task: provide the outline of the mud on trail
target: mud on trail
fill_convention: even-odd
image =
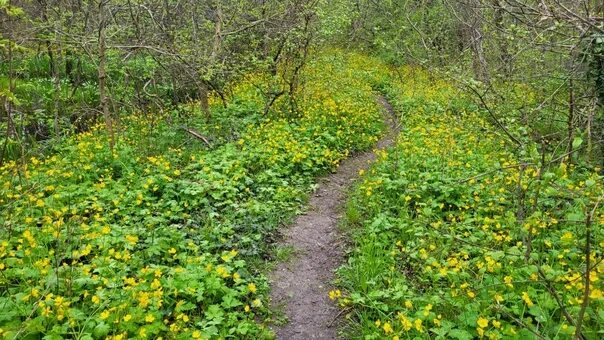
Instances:
[[[311,195],[306,213],[297,217],[292,225],[284,231],[282,246],[293,248],[295,256],[291,261],[279,263],[271,276],[271,300],[274,308],[283,308],[289,322],[281,327],[274,327],[278,339],[336,339],[339,313],[337,306],[329,299],[328,294],[335,270],[343,263],[343,243],[338,231],[338,225],[342,215],[342,208],[347,190],[358,176],[360,170],[368,168],[375,155],[374,151],[356,154],[342,162],[336,172],[321,179],[316,191]],[[388,126],[387,134],[377,143],[377,149],[383,149],[393,144],[398,132],[394,110],[383,96],[377,99],[384,109],[384,117]]]

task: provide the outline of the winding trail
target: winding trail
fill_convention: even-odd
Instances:
[[[272,303],[275,308],[283,308],[289,322],[281,327],[274,327],[278,339],[337,339],[337,328],[338,308],[328,297],[335,270],[340,266],[343,260],[343,248],[337,225],[341,218],[341,208],[347,191],[362,169],[366,169],[375,157],[374,151],[356,154],[342,162],[336,172],[320,180],[318,189],[311,196],[307,212],[297,217],[293,225],[284,231],[284,239],[280,244],[294,249],[294,257],[291,261],[279,263],[271,276],[272,291],[271,296]],[[388,126],[388,132],[377,144],[377,149],[383,149],[393,144],[397,134],[397,127],[393,107],[381,96],[377,99],[384,109],[384,117]]]

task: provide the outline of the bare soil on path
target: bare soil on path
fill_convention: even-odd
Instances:
[[[347,192],[358,176],[361,169],[366,169],[375,158],[375,152],[357,153],[342,162],[336,172],[321,179],[317,189],[310,197],[307,212],[297,217],[292,225],[285,230],[281,246],[293,248],[295,255],[291,261],[279,263],[270,278],[272,287],[271,298],[273,307],[277,309],[282,308],[288,319],[288,323],[280,327],[274,327],[278,339],[337,339],[337,334],[339,311],[336,305],[328,297],[335,271],[342,263],[344,258],[343,240],[339,234],[338,225],[342,216],[342,207]],[[384,109],[384,116],[388,126],[387,134],[377,143],[377,149],[383,149],[393,144],[398,131],[393,108],[381,95],[378,99]]]

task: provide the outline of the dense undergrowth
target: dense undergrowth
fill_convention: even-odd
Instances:
[[[331,51],[313,60],[304,74],[305,80],[297,103],[301,113],[299,117],[277,112],[263,117],[255,76],[236,86],[233,105],[224,110],[214,106],[216,127],[197,123],[199,130],[216,136],[215,146],[207,151],[201,142],[192,140],[168,119],[158,119],[152,115],[134,117],[123,123],[113,155],[108,151],[106,136],[100,127],[65,140],[49,155],[7,164],[0,169],[0,224],[0,338],[114,338],[260,338],[272,336],[263,321],[268,316],[266,279],[253,264],[264,256],[276,229],[297,211],[316,175],[331,170],[350,153],[371,146],[383,129],[372,86],[384,82],[388,75],[380,63],[373,59]],[[223,129],[227,120],[232,128]],[[232,140],[233,130],[240,137]]]
[[[349,262],[339,272],[340,289],[330,294],[348,311],[349,337],[366,339],[443,338],[572,338],[580,322],[582,337],[589,339],[602,338],[604,265],[602,259],[604,213],[602,177],[596,173],[600,169],[589,169],[558,159],[542,158],[537,145],[528,144],[523,150],[515,149],[485,120],[479,110],[450,84],[435,79],[420,71],[404,67],[402,81],[393,83],[386,90],[404,126],[395,147],[381,153],[372,169],[363,175],[347,206],[347,225],[351,230],[352,242]],[[586,285],[584,273],[589,264],[589,304],[581,317]],[[586,255],[586,238],[590,240],[589,262]]]

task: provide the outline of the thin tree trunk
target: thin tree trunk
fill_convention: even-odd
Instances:
[[[61,84],[60,73],[58,67],[58,61],[54,63],[53,68],[54,92],[54,129],[55,137],[59,137],[60,133],[60,111],[61,109],[60,104]],[[59,53],[56,55],[61,55],[59,47]]]
[[[473,55],[473,64],[474,72],[477,78],[478,79],[484,82],[488,82],[489,80],[486,58],[485,58],[483,46],[483,36],[481,31],[479,27],[479,22],[476,22],[471,29],[471,35]]]
[[[215,62],[222,48],[222,27],[223,15],[222,8],[219,1],[216,4],[216,16],[215,25],[214,38],[212,48],[211,58],[212,62]]]
[[[61,89],[60,85],[59,62],[59,58],[61,54],[59,47],[58,49],[56,57],[53,50],[53,44],[49,37],[46,41],[47,52],[49,59],[50,74],[53,80],[54,91],[53,96],[53,128],[55,137],[58,137],[60,133],[59,121],[60,103],[60,93]],[[50,28],[50,24],[48,16],[48,7],[47,2],[40,2],[43,7],[42,17],[46,25]],[[54,32],[47,28],[46,30],[48,35],[55,34],[55,43],[58,48],[60,45],[60,41]]]
[[[496,31],[496,35],[498,42],[500,60],[502,64],[503,73],[507,79],[512,73],[513,67],[512,62],[512,58],[509,52],[508,46],[505,34],[504,17],[505,9],[503,8],[500,0],[492,0],[492,4],[494,8],[494,20]]]
[[[7,136],[11,138],[16,138],[17,136],[16,126],[14,121],[13,112],[13,105],[12,98],[8,97],[14,95],[14,76],[13,53],[13,38],[12,34],[9,34],[8,39],[7,55],[8,71],[8,95],[4,96],[4,103],[5,109],[7,116]],[[9,25],[7,26],[11,27],[12,20],[10,14],[7,21]],[[12,1],[9,0],[8,6],[12,6]]]
[[[215,4],[216,7],[215,12],[214,35],[213,40],[212,49],[210,57],[210,64],[212,65],[216,64],[222,49],[222,36],[223,14],[221,4],[219,0]],[[207,83],[203,79],[199,87],[200,106],[202,111],[206,116],[206,120],[209,122],[211,119],[211,114],[209,106],[209,88]]]
[[[573,161],[573,143],[575,135],[574,133],[575,131],[574,121],[575,119],[575,109],[574,86],[572,75],[569,79],[569,110],[567,124],[567,139],[568,137],[567,152],[569,153],[568,160],[570,165]]]
[[[209,122],[211,119],[211,115],[209,107],[209,92],[208,88],[206,84],[202,82],[199,86],[199,93],[200,107],[202,111],[206,116],[206,120]]]
[[[463,31],[468,44],[472,51],[472,65],[474,74],[477,79],[484,82],[488,82],[489,78],[487,64],[483,46],[482,21],[479,4],[478,0],[471,0],[466,3],[461,3],[460,6],[463,20],[462,24],[465,28]]]
[[[54,114],[53,125],[55,137],[58,137],[61,132],[60,129],[59,123],[61,108],[61,77],[59,69],[60,58],[61,54],[61,43],[58,36],[58,27],[55,27],[55,31],[53,33],[55,36],[55,44],[57,48],[57,53],[55,56],[52,49],[52,44],[49,39],[47,42],[48,56],[50,60],[50,66],[52,74],[53,83],[54,87],[53,100],[53,106]],[[48,24],[47,16],[45,19]]]
[[[112,154],[114,149],[115,141],[112,118],[109,110],[109,106],[106,85],[106,43],[105,28],[106,24],[105,15],[107,0],[100,0],[99,5],[99,39],[98,43],[99,51],[98,83],[99,88],[100,104],[109,138],[109,147]]]

